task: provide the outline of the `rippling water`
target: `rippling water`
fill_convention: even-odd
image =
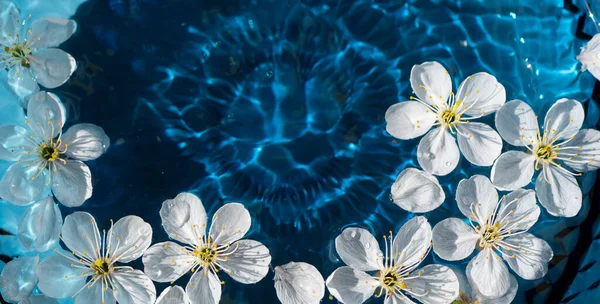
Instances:
[[[585,41],[574,36],[580,14],[565,9],[563,0],[492,1],[266,0],[191,1],[187,0],[90,0],[80,6],[73,17],[78,23],[78,32],[62,47],[77,59],[80,67],[70,82],[55,91],[68,106],[70,123],[87,122],[103,126],[113,143],[107,154],[90,164],[94,180],[94,195],[80,210],[91,212],[102,223],[130,214],[139,215],[154,226],[154,242],[167,240],[158,213],[162,201],[186,190],[199,194],[210,215],[225,202],[237,201],[246,205],[254,218],[249,238],[261,241],[271,250],[274,266],[297,260],[312,263],[327,277],[340,263],[331,242],[345,226],[362,226],[380,235],[389,230],[397,230],[411,215],[390,202],[389,190],[397,174],[406,167],[416,167],[416,140],[398,142],[385,132],[384,112],[391,104],[408,99],[411,92],[408,77],[413,64],[434,60],[441,62],[452,76],[455,88],[464,77],[483,70],[492,74],[505,86],[508,99],[524,99],[539,113],[544,113],[555,99],[566,97],[582,100],[587,113],[586,127],[595,127],[599,114],[597,106],[589,101],[595,81],[589,74],[581,74],[575,56]],[[535,281],[521,281],[516,303],[544,303],[565,268],[579,236],[578,225],[587,217],[590,199],[586,196],[580,216],[560,220],[544,214],[532,231],[550,242],[556,257],[546,278]],[[224,303],[276,303],[271,273],[257,285],[241,285],[225,277]],[[454,198],[457,181],[475,174],[489,175],[489,168],[474,167],[462,159],[457,170],[440,179],[446,193],[446,203],[427,215],[432,225],[446,217],[459,214]],[[594,172],[580,178],[586,194],[595,180]],[[3,249],[14,245],[11,254],[19,251],[17,244],[5,237]],[[7,219],[3,228],[10,232],[16,220]],[[4,205],[7,215],[24,212]],[[184,286],[189,275],[176,282]],[[75,210],[62,208],[63,216]]]

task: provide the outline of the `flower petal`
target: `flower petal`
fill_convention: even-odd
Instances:
[[[93,216],[86,212],[75,212],[66,216],[61,231],[61,238],[64,244],[72,251],[81,256],[93,257],[94,259],[99,257],[97,250],[100,248],[100,234],[97,225]]]
[[[15,35],[20,28],[20,24],[14,21],[20,19],[20,13],[14,4],[10,1],[0,1],[0,32],[2,35],[2,37],[8,36],[8,34]]]
[[[426,133],[433,125],[436,121],[435,113],[426,106],[416,101],[407,101],[395,104],[389,107],[385,113],[386,127],[387,132],[393,136],[400,139],[410,139],[418,137]]]
[[[477,289],[475,286],[473,289],[472,301],[473,300],[479,301],[479,303],[492,304],[501,304],[512,303],[515,297],[518,290],[518,283],[516,278],[511,274],[509,274],[509,283],[510,283],[508,291],[505,294],[498,298],[492,298],[492,299],[484,297]]]
[[[582,192],[574,176],[567,173],[551,165],[545,165],[542,172],[537,178],[535,190],[540,203],[552,216],[574,217],[578,213],[582,205]]]
[[[478,240],[479,236],[474,229],[458,218],[448,218],[435,225],[432,231],[433,247],[434,252],[444,260],[454,261],[461,260],[469,256],[474,250]]]
[[[404,210],[411,212],[418,212],[420,213],[432,211],[441,205],[445,199],[445,194],[437,179],[433,175],[415,168],[407,168],[400,173],[391,188],[392,199],[394,203]]]
[[[581,127],[585,118],[583,107],[579,101],[571,99],[562,98],[556,101],[547,112],[544,124],[544,136],[546,137],[555,138],[559,140],[571,137],[577,134]]]
[[[74,262],[59,254],[54,254],[41,262],[36,268],[36,272],[39,279],[38,288],[46,295],[53,298],[64,298],[73,296],[83,287],[88,277],[81,276],[81,270],[70,265]],[[69,253],[64,253],[65,255],[69,255]]]
[[[56,47],[71,37],[75,31],[77,26],[76,21],[59,18],[47,17],[45,18],[38,19],[32,22],[30,28],[31,32],[29,32],[27,40],[30,44],[31,48],[41,48]]]
[[[537,221],[541,212],[539,207],[536,202],[535,192],[532,190],[517,189],[502,198],[498,210],[499,214],[496,216],[496,220],[501,219],[502,222],[511,223],[515,223],[515,227],[511,229],[514,232],[521,230],[527,230],[534,225]]]
[[[144,265],[144,272],[153,280],[159,282],[171,282],[177,280],[187,272],[191,270],[194,262],[194,256],[183,247],[176,243],[172,242],[162,242],[154,245],[147,249],[143,256],[142,261]]]
[[[160,214],[163,226],[168,235],[172,238],[187,244],[195,244],[198,237],[203,238],[206,232],[207,215],[200,199],[192,193],[179,193],[174,199],[164,201],[160,210]]]
[[[10,166],[0,181],[0,198],[16,205],[22,206],[31,204],[39,197],[43,190],[47,176],[44,171],[40,174],[38,166],[28,166],[28,164],[24,162],[19,162]],[[35,178],[38,174],[40,175],[36,178]]]
[[[115,284],[114,289],[114,296],[119,304],[143,304],[154,303],[156,299],[156,290],[152,280],[140,270],[135,270],[130,267],[126,267],[114,271],[111,275],[112,280]]]
[[[158,296],[156,304],[189,304],[190,300],[182,287],[178,286],[169,286],[164,289],[162,293]]]
[[[600,80],[600,70],[597,64],[595,64],[599,62],[598,53],[600,53],[600,35],[596,33],[591,40],[589,40],[586,46],[582,47],[581,53],[576,57],[582,64],[581,70],[584,71],[588,70],[595,78]]]
[[[34,129],[38,136],[44,139],[50,137],[54,138],[58,136],[66,120],[66,110],[57,96],[51,93],[41,91],[32,96],[28,105],[27,112],[28,124]]]
[[[348,266],[344,266],[335,270],[326,280],[326,285],[331,295],[332,295],[339,301],[347,304],[362,303],[372,296],[379,284],[379,282],[366,273]]]
[[[130,215],[119,219],[108,232],[107,239],[112,239],[112,244],[116,244],[110,247],[110,255],[122,263],[127,263],[137,259],[142,256],[142,255],[151,244],[152,236],[152,227],[141,218],[137,216]]]
[[[18,230],[18,235],[20,242],[26,250],[34,250],[40,252],[48,251],[56,245],[58,241],[58,235],[60,232],[63,221],[60,209],[51,196],[48,196],[29,208],[23,215],[20,220]]]
[[[473,164],[480,166],[491,166],[496,158],[500,155],[502,148],[502,140],[499,134],[489,126],[487,124],[474,122],[471,122],[466,124],[460,124],[456,127],[460,133],[457,137],[458,139],[458,145],[464,157]]]
[[[474,212],[476,215],[474,219],[481,223],[480,220],[484,220],[489,217],[496,207],[498,202],[498,194],[495,188],[491,182],[487,177],[480,175],[473,175],[468,179],[464,179],[459,182],[456,192],[456,198],[458,206],[462,213],[467,217],[472,217]]]
[[[113,291],[107,288],[103,288],[102,280],[97,280],[94,282],[91,281],[87,283],[89,287],[84,287],[80,293],[76,296],[74,304],[83,304],[98,303],[115,304],[116,301],[113,295]]]
[[[39,262],[39,256],[34,256],[32,257],[23,257],[12,260],[5,265],[0,275],[0,292],[5,300],[11,302],[18,302],[29,297],[38,282],[38,279],[35,270]]]
[[[500,190],[514,190],[527,185],[531,182],[534,172],[535,157],[531,154],[519,151],[508,151],[501,154],[496,160],[492,168],[490,175],[492,183]]]
[[[478,289],[483,296],[490,298],[499,297],[505,294],[508,290],[510,286],[509,273],[507,267],[497,254],[493,250],[486,248],[477,254],[469,263],[466,270],[467,276],[471,285]]]
[[[271,256],[269,250],[262,243],[252,240],[241,240],[230,246],[235,252],[227,256],[227,259],[219,262],[230,276],[237,281],[246,284],[252,284],[256,283],[266,276],[269,270],[269,264],[271,261]]]
[[[213,217],[209,233],[209,235],[212,239],[214,244],[218,244],[219,245],[233,242],[243,237],[249,229],[251,225],[251,219],[248,211],[241,203],[227,203],[216,211]]]
[[[432,105],[441,105],[447,102],[449,96],[452,90],[452,84],[451,79],[446,69],[439,62],[425,62],[418,65],[414,65],[411,70],[410,80],[412,88],[418,98]]]
[[[60,161],[55,162],[56,170],[52,175],[52,189],[53,193],[59,202],[68,207],[77,207],[82,205],[86,200],[92,196],[91,172],[86,164],[80,161],[70,160],[65,164]]]
[[[390,296],[389,295],[385,301],[384,299],[384,304],[416,304],[412,300],[407,297],[401,292],[396,292]]]
[[[512,100],[503,105],[498,111],[495,118],[496,128],[503,139],[510,144],[516,146],[525,146],[526,142],[528,146],[533,141],[537,141],[537,133],[539,129],[537,121],[537,117],[531,107],[521,100]]]
[[[426,266],[417,271],[418,275],[413,275],[414,279],[409,279],[404,281],[406,285],[410,290],[409,295],[423,303],[441,304],[450,303],[459,295],[459,282],[454,272],[449,267],[435,264]]]
[[[110,145],[110,140],[102,128],[93,124],[82,123],[71,126],[61,137],[64,143],[69,145],[65,154],[72,158],[84,161],[92,160],[96,159],[106,152]]]
[[[461,83],[457,92],[456,99],[462,101],[463,113],[469,116],[474,117],[484,116],[497,111],[506,101],[506,93],[505,89],[497,80],[494,76],[484,72],[480,72],[468,77]]]
[[[340,235],[335,240],[336,251],[345,264],[359,270],[366,271],[372,271],[381,269],[383,267],[382,262],[383,253],[381,251],[377,241],[371,233],[365,229],[352,227],[344,229]]]
[[[508,237],[503,241],[515,247],[524,248],[521,250],[517,250],[503,251],[503,257],[511,268],[520,276],[525,279],[530,280],[539,279],[546,275],[548,268],[548,262],[553,258],[553,251],[547,242],[529,233],[524,233],[517,235]]]
[[[572,139],[560,145],[562,149],[558,153],[558,157],[562,158],[564,163],[575,170],[582,172],[596,170],[600,168],[600,131],[593,129],[585,129],[579,131]],[[570,149],[564,149],[568,147],[573,147]]]
[[[32,55],[27,56],[30,62],[30,66],[35,79],[41,85],[48,89],[52,89],[62,85],[67,81],[75,70],[77,66],[75,59],[69,54],[59,49],[53,48],[48,48],[37,51]]]
[[[426,171],[436,175],[443,176],[453,171],[456,167],[460,158],[458,147],[455,140],[452,135],[443,128],[439,127],[432,130],[420,140],[417,150],[417,159],[420,166]]]
[[[24,155],[25,155],[26,150],[32,150],[36,149],[32,145],[27,139],[27,130],[19,126],[13,125],[5,125],[0,127],[0,160],[12,161],[16,161]]]
[[[8,85],[21,101],[21,105],[25,107],[27,106],[29,98],[40,91],[40,87],[34,78],[30,69],[22,66],[19,64],[14,66],[8,71],[8,75],[7,80]]]
[[[32,295],[30,296],[24,300],[19,302],[19,304],[58,304],[57,300],[51,298],[44,295]]]
[[[190,299],[191,303],[198,304],[215,304],[219,303],[221,296],[221,283],[217,276],[211,271],[197,271],[192,276],[189,283],[186,287],[186,292]]]
[[[275,267],[275,274],[274,279],[277,296],[281,303],[292,304],[319,304],[325,293],[324,279],[316,268],[308,263],[298,262],[291,262],[284,265]]]
[[[393,241],[391,252],[395,264],[413,265],[419,263],[429,251],[431,245],[432,235],[432,231],[431,226],[425,217],[421,216],[415,216],[415,217],[406,222],[398,231]]]

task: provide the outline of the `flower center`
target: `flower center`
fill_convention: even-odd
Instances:
[[[558,154],[554,151],[552,146],[547,144],[543,144],[539,146],[535,152],[537,158],[541,160],[546,161],[548,162],[553,160],[557,155]]]
[[[108,261],[105,259],[96,259],[94,263],[89,266],[94,270],[94,271],[97,275],[101,275],[102,276],[107,275],[111,272],[112,268],[109,265]]]
[[[495,224],[491,225],[485,225],[484,228],[481,239],[487,243],[489,244],[493,244],[499,236],[499,233],[500,223],[496,222]]]
[[[407,285],[402,282],[404,280],[397,273],[392,270],[391,270],[385,274],[381,279],[384,286],[389,290],[393,290],[397,287],[401,289],[406,289]]]
[[[217,255],[217,251],[214,249],[210,247],[204,247],[204,248],[197,250],[193,250],[193,253],[196,258],[200,261],[205,264],[212,264],[215,259],[216,259]]]
[[[442,120],[444,125],[452,125],[456,122],[458,117],[457,116],[454,112],[453,110],[447,110],[443,112],[442,116]]]
[[[40,149],[40,156],[44,159],[51,162],[55,161],[58,157],[58,150],[53,147],[47,146],[45,146]]]
[[[26,46],[25,44],[21,45],[17,44],[14,44],[14,47],[5,46],[4,51],[8,54],[14,59],[12,60],[20,61],[21,65],[27,68],[31,67],[30,66],[27,56],[31,53],[31,49]]]

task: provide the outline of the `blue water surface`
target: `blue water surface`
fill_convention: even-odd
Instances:
[[[525,99],[541,117],[557,98],[568,97],[582,101],[587,115],[585,127],[595,127],[600,113],[591,97],[595,81],[589,73],[581,73],[576,57],[586,37],[576,35],[585,2],[574,2],[575,9],[566,9],[564,0],[414,0],[410,1],[358,0],[56,0],[15,2],[25,14],[31,9],[37,14],[70,17],[78,22],[78,32],[60,47],[76,57],[79,68],[68,83],[54,90],[68,108],[68,125],[86,121],[103,127],[113,143],[105,156],[89,163],[94,183],[94,195],[80,208],[61,208],[63,216],[79,210],[89,212],[107,228],[110,220],[133,214],[143,217],[154,229],[153,243],[167,240],[158,212],[163,201],[187,190],[199,195],[210,215],[226,202],[242,202],[251,212],[253,223],[247,238],[263,242],[271,251],[273,267],[295,260],[314,264],[325,277],[342,264],[335,251],[332,240],[347,226],[365,227],[378,237],[390,230],[396,231],[413,215],[390,203],[390,188],[398,173],[408,167],[416,167],[416,140],[398,141],[385,132],[384,112],[391,104],[408,99],[411,93],[409,78],[411,66],[426,61],[439,61],[448,69],[456,88],[462,79],[481,70],[492,74],[505,86],[508,99]],[[593,284],[600,280],[597,270],[582,271],[570,289],[561,280],[567,268],[594,265],[599,251],[597,238],[576,251],[581,235],[598,235],[600,229],[580,231],[579,224],[598,216],[590,213],[590,196],[586,195],[581,213],[572,219],[556,218],[543,213],[532,232],[548,241],[555,253],[547,277],[533,281],[519,280],[520,288],[515,303],[552,303],[559,300],[550,297],[557,281],[566,292],[553,292],[574,304],[600,297]],[[439,179],[448,198],[441,207],[425,215],[433,225],[446,217],[461,216],[454,199],[457,182],[474,174],[489,175],[490,168],[473,166],[463,158],[454,172]],[[224,281],[222,303],[277,303],[271,273],[256,285],[242,285],[221,274]],[[0,91],[0,123],[9,124],[25,118],[10,91]],[[15,234],[18,219],[25,209],[0,201],[2,230]],[[8,258],[26,254],[14,235],[1,235],[0,253]],[[579,179],[585,194],[590,192],[597,176],[592,171]],[[583,30],[592,35],[596,29],[585,20]],[[424,262],[447,263],[430,254]],[[189,280],[188,274],[174,283],[184,286]],[[465,268],[467,261],[452,264]],[[0,162],[1,173],[8,165]],[[323,303],[335,303],[326,296]],[[493,125],[493,116],[484,121]],[[159,292],[167,285],[157,284]]]

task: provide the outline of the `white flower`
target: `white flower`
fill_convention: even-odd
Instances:
[[[418,137],[427,133],[420,141],[417,151],[417,158],[420,166],[430,173],[437,175],[446,175],[454,170],[459,160],[459,148],[467,160],[473,164],[480,166],[490,166],[500,153],[502,146],[502,141],[498,133],[486,124],[470,121],[493,113],[503,105],[506,99],[505,89],[493,76],[483,72],[470,76],[460,84],[456,97],[452,92],[452,84],[451,79],[444,67],[436,62],[427,62],[412,67],[410,79],[411,85],[417,97],[411,97],[411,100],[392,105],[386,112],[385,117],[387,123],[386,130],[393,136],[399,139],[410,139]],[[458,139],[458,148],[454,138],[451,134],[456,134]]]
[[[477,288],[470,283],[462,272],[455,268],[451,268],[454,272],[457,277],[460,287],[459,297],[451,304],[505,304],[512,303],[515,297],[518,290],[518,283],[516,279],[513,275],[509,274],[509,278],[510,286],[507,292],[503,296],[496,298],[487,298],[482,295]]]
[[[445,199],[445,194],[436,177],[426,172],[413,168],[406,168],[398,175],[396,180],[391,187],[391,197],[393,202],[401,208],[407,211],[422,213],[432,211],[441,205]]]
[[[103,230],[101,235],[93,216],[85,212],[75,212],[66,217],[62,229],[61,238],[65,245],[71,250],[71,254],[55,249],[56,253],[40,263],[36,270],[39,281],[38,288],[47,296],[54,298],[74,297],[76,304],[101,303],[112,304],[116,301],[120,304],[143,304],[154,303],[156,296],[154,284],[142,271],[126,266],[120,266],[115,263],[127,263],[138,259],[150,245],[152,236],[152,230],[150,225],[137,216],[127,216],[122,218],[113,225],[112,220],[110,231]]]
[[[0,293],[4,300],[15,303],[26,299],[30,296],[38,281],[35,270],[40,260],[39,256],[31,256],[14,259],[7,263],[0,274]]]
[[[91,173],[86,164],[82,162],[99,158],[108,148],[111,143],[101,127],[90,124],[75,124],[63,134],[62,129],[66,120],[64,108],[56,95],[42,91],[37,93],[31,98],[27,108],[28,120],[24,121],[27,128],[14,125],[7,125],[0,127],[0,160],[14,161],[0,181],[0,197],[16,205],[27,205],[36,200],[43,191],[44,186],[51,186],[54,195],[60,203],[68,207],[74,207],[79,206],[92,195]]]
[[[335,240],[336,251],[347,266],[340,267],[331,274],[326,282],[329,292],[340,302],[349,304],[362,303],[375,294],[378,297],[384,295],[384,304],[403,303],[412,303],[407,296],[423,303],[438,304],[446,304],[455,299],[459,293],[459,286],[456,276],[450,268],[442,265],[427,265],[419,270],[415,270],[429,252],[431,244],[431,226],[423,216],[416,216],[404,225],[393,239],[391,231],[389,237],[385,236],[385,254],[382,253],[376,240],[367,230],[359,228],[347,228]],[[377,271],[373,275],[366,273]]]
[[[221,282],[217,275],[219,269],[227,273],[235,280],[241,283],[248,284],[256,283],[266,276],[271,257],[268,249],[259,242],[251,240],[240,240],[248,231],[251,225],[251,219],[249,213],[241,203],[228,203],[217,210],[213,217],[212,222],[207,235],[207,215],[201,202],[195,195],[188,193],[181,193],[171,200],[166,200],[163,204],[160,211],[163,227],[170,237],[186,245],[182,246],[174,242],[163,242],[154,245],[147,250],[143,258],[144,268],[149,277],[158,282],[173,282],[189,271],[194,273],[186,287],[186,292],[192,303],[218,303],[221,296]]]
[[[554,103],[547,113],[541,131],[539,128],[537,118],[530,106],[519,100],[514,100],[505,104],[496,114],[496,126],[503,139],[510,144],[527,148],[527,152],[515,151],[509,151],[502,154],[495,162],[491,172],[491,179],[494,185],[502,190],[513,190],[524,186],[530,183],[535,170],[542,170],[536,181],[535,189],[538,199],[550,214],[557,216],[571,217],[576,215],[581,208],[582,200],[582,193],[575,177],[582,174],[569,171],[571,170],[581,172],[599,169],[600,165],[600,131],[589,129],[580,130],[584,120],[584,109],[577,100],[561,99]]]
[[[535,195],[532,190],[518,189],[499,199],[496,190],[488,178],[480,175],[475,175],[468,179],[462,179],[457,188],[456,200],[460,211],[469,218],[470,225],[457,218],[448,218],[438,223],[433,230],[433,248],[435,253],[445,260],[456,261],[468,257],[476,248],[481,251],[468,263],[466,273],[470,283],[486,298],[497,298],[506,294],[511,285],[509,272],[502,259],[521,277],[528,280],[539,279],[547,273],[547,264],[553,256],[552,248],[544,241],[526,232],[537,220],[540,214],[540,208],[536,205]]]
[[[581,70],[584,71],[588,70],[595,78],[600,80],[600,67],[599,69],[600,61],[600,34],[596,34],[582,49],[580,53],[577,58],[582,64]]]
[[[319,304],[325,293],[325,286],[324,279],[316,268],[308,263],[300,262],[291,262],[284,265],[275,267],[275,274],[274,279],[277,296],[281,303],[286,304]]]
[[[156,304],[189,304],[190,302],[189,298],[184,290],[179,286],[169,286],[160,294],[156,301]]]
[[[63,223],[60,209],[51,196],[48,196],[30,207],[22,216],[19,222],[18,231],[19,240],[22,246],[27,250],[34,250],[40,252],[44,252],[49,250],[54,247],[58,241],[58,236]]]

